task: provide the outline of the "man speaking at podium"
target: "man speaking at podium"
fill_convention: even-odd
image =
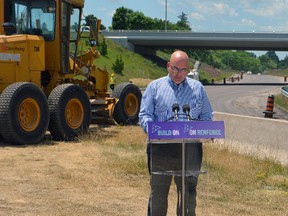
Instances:
[[[185,52],[178,50],[171,55],[170,60],[167,64],[168,75],[153,81],[149,84],[143,94],[139,116],[140,125],[147,134],[148,122],[155,121],[210,121],[213,117],[213,112],[205,90],[203,85],[198,81],[188,77],[189,69],[189,57]],[[169,143],[154,144],[148,143],[147,147],[148,167],[151,179],[150,184],[151,190],[148,205],[148,216],[166,216],[168,205],[168,194],[173,176],[178,192],[177,215],[182,215],[182,208],[181,191],[182,185],[181,176],[161,174],[152,174],[153,171],[181,170],[182,147],[180,143],[173,144]],[[185,178],[185,216],[191,216],[195,215],[196,201],[196,189],[198,177],[196,175]],[[202,163],[202,142],[187,145],[186,149],[187,158],[185,166],[194,171],[199,171]]]

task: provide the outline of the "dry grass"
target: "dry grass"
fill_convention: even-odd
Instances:
[[[0,143],[0,215],[74,215],[137,216],[146,214],[147,199],[149,192],[149,179],[146,166],[146,136],[138,126],[123,127],[117,126],[109,126],[105,127],[93,126],[88,134],[80,138],[78,142],[68,143],[51,141],[48,137],[41,145],[10,146],[4,143]],[[204,143],[204,163],[203,168],[209,172],[200,177],[198,189],[198,215],[217,215],[226,216],[235,215],[281,215],[287,216],[288,180],[288,168],[271,162],[237,154],[225,148],[219,148],[217,143]],[[176,194],[173,186],[169,197],[170,206],[168,215],[175,215],[174,205]]]
[[[210,179],[214,179],[214,182],[210,180],[209,183],[209,188],[217,189],[209,192],[210,201],[214,200],[217,206],[224,206],[216,213],[219,214],[222,210],[222,215],[287,215],[287,210],[288,205],[286,201],[288,197],[288,168],[280,165],[268,160],[262,160],[248,156],[241,155],[236,152],[232,152],[228,149],[222,148],[214,144],[205,145],[205,162],[208,170],[210,170]],[[215,193],[216,200],[213,199],[213,194]],[[219,184],[215,184],[217,181]]]

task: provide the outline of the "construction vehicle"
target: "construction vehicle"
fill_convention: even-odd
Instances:
[[[128,124],[132,125],[138,123],[138,116],[142,95],[140,89],[132,83],[127,82],[117,85],[112,93],[108,92],[109,75],[108,70],[97,68],[96,63],[100,55],[97,49],[101,20],[91,20],[89,29],[92,37],[88,48],[81,40],[81,31],[83,24],[81,25],[82,10],[84,6],[84,0],[0,0],[0,135],[4,141],[13,144],[33,144],[41,142],[48,131],[54,140],[71,140],[86,132],[89,128],[92,120],[96,123],[98,119],[103,120],[112,120],[116,123],[122,125]]]

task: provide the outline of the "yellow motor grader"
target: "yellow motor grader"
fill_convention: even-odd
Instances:
[[[54,140],[71,140],[87,131],[92,121],[103,120],[112,120],[116,123],[121,125],[138,123],[138,114],[142,95],[140,89],[135,85],[129,82],[118,84],[112,93],[108,92],[109,74],[105,69],[98,68],[95,61],[100,55],[97,49],[100,21],[90,21],[90,33],[93,37],[88,47],[81,40],[82,28],[81,24],[82,10],[84,6],[84,0],[0,0],[0,136],[7,142],[13,144],[33,144],[41,142],[48,129]]]

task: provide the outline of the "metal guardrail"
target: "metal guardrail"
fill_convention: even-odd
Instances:
[[[288,86],[283,86],[285,87],[281,87],[281,91],[282,95],[283,95],[288,98]]]

